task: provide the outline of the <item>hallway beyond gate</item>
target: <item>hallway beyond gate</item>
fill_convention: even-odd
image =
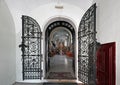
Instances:
[[[65,55],[56,55],[53,57],[49,57],[50,59],[50,69],[47,75],[47,78],[50,79],[74,79],[75,77],[73,70],[72,63],[73,65],[73,58],[71,57],[69,57]]]

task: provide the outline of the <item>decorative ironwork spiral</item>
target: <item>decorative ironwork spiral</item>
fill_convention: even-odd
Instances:
[[[82,19],[80,23],[78,34],[78,50],[79,48],[78,55],[78,65],[79,65],[78,67],[79,71],[78,69],[79,80],[83,82],[86,85],[96,85],[96,73],[95,75],[96,71],[95,60],[96,44],[96,4],[95,4],[91,6],[87,11],[82,18]]]
[[[32,18],[28,16],[22,16],[22,44],[18,46],[21,47],[22,53],[23,63],[22,61],[23,65],[23,80],[30,79],[41,79],[41,73],[42,75],[41,70],[41,37],[42,35],[41,30],[37,22]]]

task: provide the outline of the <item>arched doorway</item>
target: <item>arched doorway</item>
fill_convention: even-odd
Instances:
[[[65,21],[55,21],[48,25],[48,26],[45,32],[45,51],[48,51],[46,52],[45,53],[45,67],[46,73],[45,78],[50,79],[73,79],[77,78],[75,76],[75,31],[72,25],[69,23]]]
[[[43,46],[45,46],[45,55],[44,53],[45,59],[45,69],[43,69],[45,72],[45,78],[50,79],[72,79],[77,77],[80,82],[81,80],[84,84],[89,85],[87,84],[96,85],[96,41],[96,6],[94,3],[94,5],[90,7],[81,20],[78,32],[78,62],[75,56],[77,50],[75,50],[76,45],[75,44],[77,39],[75,39],[76,37],[75,32],[74,25],[71,25],[70,22],[65,21],[63,20],[51,22],[47,27],[47,28],[45,31],[45,44],[46,45],[41,46],[41,42],[42,36],[41,38],[42,33],[40,29],[39,24],[32,18],[27,16],[23,16],[22,19],[23,26],[22,31],[22,44],[18,47],[21,47],[22,52],[23,64],[23,80],[34,79],[39,79],[43,78],[43,72],[41,68],[42,66],[42,58],[41,49],[43,49]],[[65,64],[65,63],[60,67],[58,64],[58,67],[56,67],[61,69],[60,70],[57,69],[57,73],[58,71],[62,72],[60,74],[56,73],[57,74],[53,73],[54,76],[49,78],[49,75],[51,67],[51,59],[49,58],[54,58],[56,54],[61,59],[60,55],[61,56],[65,58],[62,60],[66,60],[68,63],[68,59],[66,58],[71,58],[72,63],[71,63],[72,72],[73,72],[74,75],[71,77],[68,76],[72,76],[64,72],[67,72],[62,68],[61,67],[66,65],[70,65],[70,64]],[[74,76],[76,71],[75,70],[75,59],[78,63],[78,76]],[[53,50],[53,56],[51,50],[51,45],[54,49],[54,47],[59,47],[59,51],[58,48]],[[71,46],[72,50],[68,49],[64,51],[63,48],[71,48],[68,46]],[[72,55],[72,56],[67,55],[67,51],[70,51]],[[67,74],[67,77],[63,74]],[[61,76],[62,74],[62,77],[59,77],[59,74]],[[52,59],[55,61],[58,61],[56,60]],[[60,71],[62,69],[64,71]],[[58,43],[58,44],[56,43],[57,41]],[[58,75],[57,78],[56,75],[57,75]],[[69,38],[64,38],[67,37]],[[55,65],[57,64],[52,64]]]

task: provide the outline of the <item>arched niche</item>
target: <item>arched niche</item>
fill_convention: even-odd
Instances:
[[[50,68],[50,61],[49,57],[53,57],[55,55],[66,55],[70,57],[73,57],[72,64],[71,68],[73,68],[74,75],[76,75],[75,71],[76,67],[75,65],[76,57],[75,58],[76,54],[76,45],[75,47],[76,41],[75,26],[73,22],[68,19],[60,18],[58,19],[57,17],[56,19],[52,19],[52,21],[50,20],[51,21],[47,23],[45,27],[45,29],[44,36],[45,34],[44,40],[45,48],[44,46],[45,59],[44,57],[45,61],[45,68],[44,68],[46,72],[45,73],[45,77],[46,79],[46,74],[49,72]],[[66,45],[64,41],[65,37],[67,37],[68,35],[69,40],[69,44]],[[50,53],[51,50],[51,46],[54,46],[55,49],[54,50],[55,52],[53,53],[55,54],[51,56],[52,53]],[[54,38],[57,38],[52,36],[62,36],[60,37],[59,38],[59,39],[54,41],[53,37]],[[65,50],[61,49],[62,51],[61,53],[60,50],[59,51],[61,45],[65,48],[67,49]],[[67,52],[68,50],[72,53],[70,54],[67,55]],[[66,41],[67,43],[67,40]]]

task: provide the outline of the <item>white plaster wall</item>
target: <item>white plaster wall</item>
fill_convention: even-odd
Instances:
[[[97,38],[99,42],[104,43],[112,42],[116,42],[116,85],[120,85],[120,9],[119,11],[120,7],[120,0],[96,0],[93,2],[97,2]]]
[[[75,28],[77,34],[78,27],[81,19],[84,13],[84,11],[78,7],[74,6],[75,5],[67,4],[63,3],[64,9],[55,9],[55,3],[51,3],[49,4],[48,4],[40,6],[37,8],[28,12],[24,12],[20,11],[17,13],[17,12],[13,14],[16,18],[14,19],[15,23],[16,31],[16,57],[17,55],[16,60],[16,76],[17,74],[16,79],[16,81],[22,81],[22,63],[21,58],[22,60],[21,53],[22,55],[20,48],[18,47],[21,42],[22,23],[20,22],[22,21],[21,18],[22,15],[26,15],[31,17],[35,19],[39,24],[44,35],[45,30],[45,26],[47,22],[53,18],[57,17],[61,17],[70,19],[75,24],[76,30]],[[44,38],[45,38],[43,34],[42,46],[42,53],[44,58],[44,48],[43,46],[44,46],[43,42],[44,44]],[[77,41],[77,37],[76,35],[76,39]]]
[[[15,46],[15,29],[12,17],[10,12],[5,2],[3,1],[5,0],[0,0],[0,85],[12,85],[13,82],[14,84],[16,77],[16,65],[15,60],[16,62],[15,56],[16,58],[15,52],[16,54],[15,49],[16,49]]]

